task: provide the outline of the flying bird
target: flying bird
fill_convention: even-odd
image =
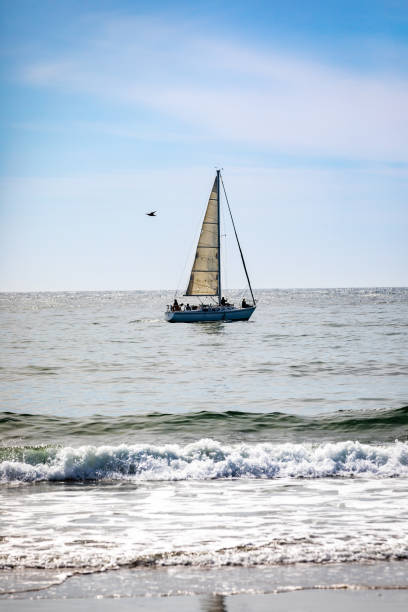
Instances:
[[[153,217],[156,216],[156,212],[158,211],[153,211],[145,214],[148,216],[149,216]]]

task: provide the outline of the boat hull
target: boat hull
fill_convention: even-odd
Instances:
[[[202,322],[227,321],[248,321],[255,310],[255,306],[251,307],[245,308],[230,308],[228,309],[216,308],[206,311],[201,310],[181,311],[165,311],[165,320],[172,323],[181,322],[181,323]]]

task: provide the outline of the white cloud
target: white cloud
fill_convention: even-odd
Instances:
[[[216,37],[208,38],[192,24],[170,24],[152,20],[132,18],[126,21],[99,21],[96,29],[81,47],[56,60],[35,62],[25,68],[24,77],[26,81],[39,86],[68,89],[116,101],[138,110],[148,108],[171,120],[184,121],[196,138],[212,136],[228,142],[286,153],[340,156],[355,159],[375,159],[385,161],[408,161],[408,116],[408,83],[401,77],[380,72],[376,75],[337,68],[276,50],[260,51],[238,42],[224,42]]]

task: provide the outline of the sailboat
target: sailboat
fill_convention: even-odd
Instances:
[[[213,303],[205,303],[201,301],[199,305],[179,305],[175,298],[173,305],[168,305],[165,314],[165,320],[174,323],[225,321],[248,321],[256,308],[256,304],[242,251],[235,226],[220,170],[217,171],[207,206],[196,250],[188,285],[184,296],[208,297],[213,299]],[[240,306],[228,303],[222,295],[221,261],[220,220],[220,190],[222,184],[224,193],[242,262],[252,299],[252,303],[247,303],[244,298]]]

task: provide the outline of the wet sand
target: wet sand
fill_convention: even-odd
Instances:
[[[50,573],[41,586],[34,574],[32,583],[38,586],[27,591],[27,571],[6,571],[2,573],[2,596],[0,593],[0,609],[9,612],[75,612],[89,611],[112,612],[142,611],[149,612],[270,612],[322,612],[326,610],[333,612],[361,612],[404,611],[408,609],[408,565],[407,561],[393,562],[382,561],[374,563],[338,564],[300,564],[289,566],[203,569],[184,567],[174,568],[137,568],[114,571],[79,574],[64,578],[60,573],[58,585],[56,573]]]
[[[363,612],[366,610],[372,612],[381,612],[388,610],[405,612],[408,604],[408,590],[380,590],[314,590],[275,594],[251,595],[229,595],[149,597],[97,599],[31,600],[2,600],[0,607],[8,612],[80,612],[92,610],[103,612],[128,612],[132,611],[155,612],[262,612],[314,612],[330,609],[330,612]]]

